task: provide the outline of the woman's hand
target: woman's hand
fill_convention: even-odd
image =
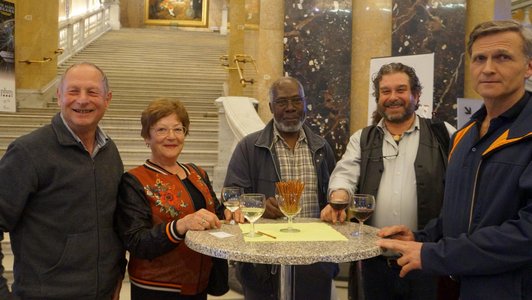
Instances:
[[[215,214],[205,209],[200,209],[200,210],[188,215],[177,221],[177,229],[179,234],[183,235],[189,230],[195,230],[199,231],[222,227],[221,226],[221,222]]]

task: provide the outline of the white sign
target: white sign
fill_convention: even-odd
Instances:
[[[459,129],[463,127],[470,119],[473,114],[483,105],[483,101],[479,99],[457,98],[457,128]]]
[[[410,67],[414,68],[422,86],[422,90],[420,98],[420,106],[417,112],[421,117],[431,118],[433,109],[433,98],[434,76],[434,53],[428,54],[386,57],[372,58],[370,64],[370,71],[368,109],[368,125],[371,125],[371,116],[377,107],[375,98],[373,95],[373,84],[372,79],[378,72],[382,65],[394,62],[399,62]]]
[[[0,111],[16,112],[16,104],[15,93],[16,89],[15,84],[15,73],[14,66],[15,52],[14,48],[15,14],[15,4],[4,0],[0,0],[0,82]]]

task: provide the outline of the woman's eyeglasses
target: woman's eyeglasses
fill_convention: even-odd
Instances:
[[[161,137],[166,136],[167,136],[172,132],[177,136],[181,136],[186,134],[186,127],[182,126],[173,128],[160,127],[154,128],[154,131],[156,135]]]

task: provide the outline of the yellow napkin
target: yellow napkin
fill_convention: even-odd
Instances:
[[[314,223],[293,223],[292,227],[300,230],[300,232],[293,233],[281,232],[280,229],[287,228],[288,224],[286,223],[263,223],[255,224],[255,230],[260,231],[275,237],[275,239],[266,235],[263,235],[259,237],[251,238],[244,235],[244,242],[253,242],[292,241],[296,242],[305,241],[347,241],[348,239],[343,235],[334,229],[326,223],[312,222]],[[251,224],[239,224],[241,231],[244,233],[250,232],[251,228]]]

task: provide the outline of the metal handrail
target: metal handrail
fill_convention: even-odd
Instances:
[[[22,63],[30,64],[35,63],[45,63],[53,61],[51,57],[43,57],[43,59],[41,60],[29,60],[31,59],[24,60],[20,60],[17,62]]]
[[[236,64],[240,79],[240,84],[241,82],[242,87],[246,87],[247,84],[254,84],[254,79],[245,79],[243,73],[243,67],[239,64],[241,63],[245,64],[246,63],[252,63],[254,67],[256,72],[258,73],[258,68],[257,70],[256,62],[253,58],[252,56],[244,54],[236,54],[234,57],[234,63]]]

